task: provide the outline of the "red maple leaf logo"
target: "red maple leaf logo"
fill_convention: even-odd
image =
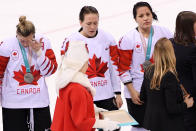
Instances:
[[[114,62],[113,65],[118,65],[119,61],[119,58],[118,49],[117,45],[113,46],[110,46],[110,52],[111,60]]]
[[[42,75],[40,75],[40,71],[38,70],[34,70],[34,64],[33,67],[32,65],[30,69],[32,74],[34,77],[34,79],[32,83],[26,83],[24,80],[24,76],[26,73],[26,67],[22,65],[21,64],[22,70],[23,71],[19,70],[18,72],[14,71],[14,77],[13,78],[19,82],[19,86],[28,85],[26,84],[34,85],[38,85],[37,81],[39,80]]]
[[[13,52],[13,55],[16,56],[17,54],[17,52]]]
[[[136,48],[140,48],[140,45],[136,45]]]
[[[107,65],[108,62],[101,62],[101,57],[99,58],[97,58],[95,54],[92,59],[89,59],[89,63],[90,63],[88,68],[86,72],[86,73],[88,76],[88,78],[101,77],[105,77],[105,75],[104,75],[108,68]]]
[[[127,71],[131,69],[130,64],[131,66],[132,60],[132,58],[133,50],[120,50],[122,49],[118,50],[119,52],[119,62],[118,66],[119,76],[120,76],[126,72]]]

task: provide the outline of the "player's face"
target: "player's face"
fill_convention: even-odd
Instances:
[[[31,43],[34,38],[34,34],[30,34],[29,36],[25,37],[19,34],[17,34],[17,37],[20,42],[24,47],[28,47],[30,43],[30,41]]]
[[[85,36],[86,37],[94,37],[96,34],[96,32],[98,28],[99,17],[98,14],[96,14],[90,13],[92,14],[87,14],[84,16],[84,20],[79,22],[81,23],[80,24],[83,29],[81,32],[81,34]]]
[[[148,7],[144,6],[145,7],[141,7],[137,9],[136,21],[138,24],[139,28],[143,29],[144,30],[145,30],[151,27],[153,18],[152,14]]]

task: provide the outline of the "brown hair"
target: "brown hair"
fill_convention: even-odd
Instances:
[[[140,1],[142,2],[138,2],[134,5],[133,9],[133,13],[134,19],[136,19],[137,13],[137,9],[141,7],[147,7],[150,11],[152,14],[154,20],[158,20],[157,15],[156,16],[155,12],[153,12],[152,8],[149,3],[145,2]]]
[[[162,77],[164,76],[166,72],[171,71],[177,78],[176,65],[176,60],[173,47],[171,41],[166,38],[160,38],[155,45],[154,52],[154,67],[155,67],[153,76],[150,84],[150,88],[153,89],[159,89]]]
[[[194,44],[192,43],[196,44],[195,34],[194,29],[194,24],[196,21],[196,13],[189,11],[184,11],[180,12],[177,16],[176,21],[176,25],[174,37],[174,41],[179,44],[187,45],[190,44]]]
[[[92,6],[84,6],[81,10],[79,14],[79,20],[83,22],[84,20],[84,16],[87,14],[97,14],[99,16],[98,10],[94,7]]]
[[[27,21],[26,18],[26,16],[20,16],[18,25],[16,26],[17,28],[17,34],[22,35],[24,37],[26,37],[30,35],[31,34],[35,34],[35,29],[34,25],[31,21]]]

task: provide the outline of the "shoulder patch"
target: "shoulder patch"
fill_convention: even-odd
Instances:
[[[11,54],[11,58],[14,60],[18,60],[19,58],[19,54],[17,50],[13,50]]]

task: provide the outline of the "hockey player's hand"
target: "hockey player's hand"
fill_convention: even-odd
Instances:
[[[119,94],[120,95],[116,95],[115,102],[116,100],[116,106],[119,108],[122,106],[123,102],[121,95]]]
[[[187,95],[184,99],[185,104],[186,102],[187,108],[188,108],[192,107],[194,103],[193,97],[190,97],[190,95]]]
[[[140,99],[140,93],[138,92],[134,89],[130,92],[132,100],[133,103],[138,105],[142,105],[143,103]]]
[[[40,38],[39,42],[33,39],[32,42],[31,41],[29,45],[33,51],[38,55],[36,56],[40,56],[41,54],[42,49],[41,51],[42,43],[43,38]]]
[[[130,93],[132,100],[133,103],[138,105],[142,105],[144,103],[140,100],[140,96],[139,92],[136,91],[133,87],[132,83],[130,83],[126,85]]]

